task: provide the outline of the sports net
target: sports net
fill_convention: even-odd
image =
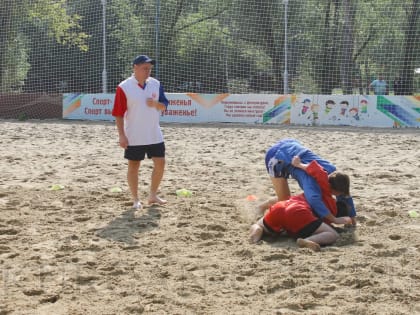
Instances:
[[[239,0],[53,0],[2,0],[0,4],[0,89],[2,106],[7,106],[7,95],[19,93],[41,93],[50,95],[68,92],[93,93],[114,92],[117,84],[131,74],[131,61],[137,54],[146,54],[158,60],[153,75],[163,83],[167,92],[229,93],[362,94],[373,93],[366,87],[381,75],[387,83],[387,94],[417,94],[420,89],[420,69],[419,12],[419,0]]]

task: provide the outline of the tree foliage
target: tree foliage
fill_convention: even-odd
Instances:
[[[231,0],[44,0],[4,0],[0,6],[0,66],[0,91],[91,92],[102,92],[102,74],[107,73],[109,91],[113,91],[118,83],[131,73],[131,59],[138,54],[149,54],[158,60],[154,73],[164,84],[167,91],[218,92],[283,92],[283,77],[286,66],[285,43],[287,48],[287,66],[290,92],[328,94],[339,88],[345,93],[366,93],[366,87],[373,78],[382,73],[390,82],[396,74],[402,76],[405,83],[405,95],[416,90],[414,70],[419,64],[419,0],[394,1],[388,0],[329,0],[287,1],[269,0],[248,1]],[[103,49],[103,11],[106,7],[106,50]]]
[[[2,67],[0,73],[0,91],[6,91],[13,88],[20,88],[23,81],[27,79],[29,69],[38,67],[37,65],[30,62],[32,53],[42,45],[41,40],[46,44],[51,43],[52,40],[61,47],[66,46],[74,46],[81,50],[87,50],[86,40],[88,35],[82,31],[79,24],[80,20],[80,16],[76,13],[71,13],[69,9],[69,3],[65,0],[35,0],[31,1],[19,0],[4,0],[0,12],[0,23],[3,27],[0,30],[0,39],[2,43],[0,47],[0,64]],[[48,69],[48,64],[39,68]]]

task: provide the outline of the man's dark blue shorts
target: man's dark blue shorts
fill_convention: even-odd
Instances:
[[[133,160],[138,161],[144,160],[146,154],[149,159],[155,157],[165,157],[165,146],[164,141],[160,143],[148,145],[128,146],[126,150],[125,149],[124,157],[129,160]]]

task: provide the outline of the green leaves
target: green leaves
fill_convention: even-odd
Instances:
[[[58,43],[69,46],[75,46],[83,51],[87,51],[88,47],[86,41],[89,36],[81,30],[80,22],[82,17],[76,13],[70,13],[70,7],[67,0],[57,0],[53,1],[47,0],[37,0],[27,7],[27,12],[29,20],[33,22],[37,26],[46,30],[48,35],[54,38]]]

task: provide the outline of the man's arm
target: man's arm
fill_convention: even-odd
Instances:
[[[318,217],[323,218],[330,214],[331,214],[329,210],[324,203],[322,199],[322,195],[321,190],[319,186],[314,179],[303,170],[299,168],[296,168],[293,173],[293,176],[298,182],[303,191],[306,200],[317,215]]]
[[[164,111],[166,110],[169,103],[169,102],[165,94],[163,86],[160,83],[159,92],[159,97],[157,101],[151,98],[147,99],[146,104],[148,105],[147,106],[156,108],[159,111]]]
[[[303,163],[302,162],[299,156],[295,156],[292,160],[292,165],[303,170],[309,175],[315,179],[317,183],[320,187],[321,191],[322,194],[326,194],[331,195],[331,192],[329,183],[328,178],[328,174],[316,160],[314,160],[307,164]]]
[[[322,194],[319,186],[316,182],[312,177],[305,173],[307,177],[304,181],[303,186],[304,194],[307,201],[312,208],[321,219],[326,219],[332,223],[341,224],[350,224],[352,220],[348,217],[343,217],[337,218],[333,215],[325,204],[322,198]]]
[[[331,194],[331,192],[328,179],[328,174],[317,161],[314,160],[307,164],[304,164],[301,162],[299,157],[294,157],[292,161],[292,165],[293,163],[297,164],[293,166],[303,169],[306,173],[314,178],[320,187],[321,189],[321,193],[324,194]]]
[[[148,107],[153,107],[160,111],[162,111],[166,110],[167,107],[162,103],[151,98],[150,98],[146,100]]]
[[[302,185],[305,185],[307,187],[303,187],[305,197],[308,202],[320,218],[325,219],[331,222],[338,224],[346,224],[351,223],[351,219],[347,217],[336,218],[330,211],[326,206],[322,198],[322,194],[332,194],[329,190],[328,175],[315,160],[308,164],[303,164],[298,156],[295,156],[292,160],[292,164],[293,166],[302,170],[309,176],[316,175],[312,177],[318,185],[318,187],[316,187],[311,183],[311,179],[304,179]]]
[[[115,117],[116,121],[116,125],[119,137],[119,144],[122,148],[126,149],[128,145],[128,140],[125,134],[124,127],[124,118],[120,116],[117,116]]]
[[[369,95],[369,91],[372,90],[373,90],[375,83],[375,81],[372,81],[367,87],[368,93]]]
[[[118,131],[119,139],[119,144],[122,148],[126,149],[128,145],[128,140],[125,134],[124,125],[124,115],[127,109],[127,100],[124,92],[121,87],[117,87],[112,114],[115,117],[116,121],[116,126]]]

